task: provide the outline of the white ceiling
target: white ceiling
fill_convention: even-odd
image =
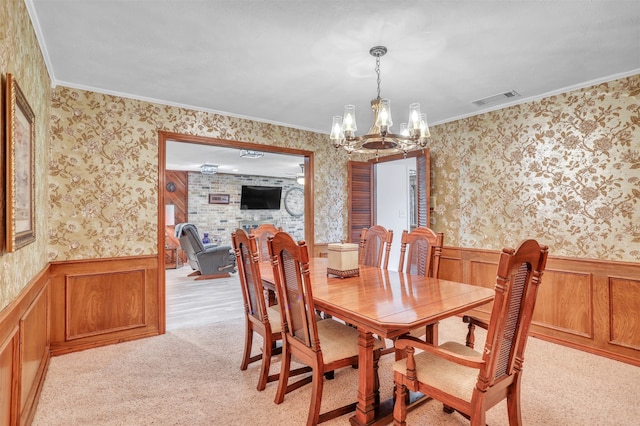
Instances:
[[[241,151],[237,149],[172,141],[167,141],[166,148],[166,170],[179,170],[198,171],[203,163],[218,165],[218,173],[294,178],[303,173],[304,156],[287,155],[267,152],[263,152],[263,156],[259,158],[246,158],[240,156]]]
[[[640,0],[467,1],[295,0],[84,0],[26,0],[53,84],[60,85],[273,123],[327,133],[334,115],[341,115],[345,104],[355,104],[360,130],[368,130],[371,120],[369,101],[376,96],[375,59],[368,54],[370,47],[384,44],[390,52],[381,59],[381,96],[392,99],[395,126],[405,119],[410,102],[419,102],[433,125],[600,82],[640,73]],[[522,95],[510,103],[492,104],[480,109],[472,101],[512,90]]]

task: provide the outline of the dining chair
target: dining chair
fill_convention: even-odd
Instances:
[[[390,251],[393,238],[393,232],[380,225],[375,225],[368,228],[363,228],[361,235],[359,262],[360,265],[374,266],[379,268],[388,269],[388,264]]]
[[[277,306],[267,306],[258,263],[258,252],[255,236],[249,235],[242,229],[238,229],[232,235],[232,242],[237,260],[238,272],[244,302],[245,322],[245,343],[240,370],[245,371],[249,364],[261,360],[261,368],[257,388],[260,392],[265,389],[267,383],[278,380],[279,374],[269,375],[271,356],[281,353],[282,347],[277,347],[276,343],[282,340],[282,326],[280,310]],[[262,348],[260,354],[251,356],[254,334],[260,335],[262,339]],[[305,369],[296,373],[300,374],[311,370]]]
[[[444,235],[442,232],[436,233],[432,229],[425,227],[418,227],[410,231],[404,230],[401,237],[400,257],[398,271],[407,273],[413,275],[418,275],[430,277],[438,277],[439,267],[443,244]],[[427,327],[420,327],[410,331],[408,335],[415,337],[424,337],[427,332]],[[397,360],[404,356],[403,352],[397,350],[392,346],[381,351],[383,355],[389,353],[395,352]]]
[[[252,229],[251,229],[250,233],[256,237],[258,244],[259,257],[259,261],[264,262],[269,262],[269,255],[267,246],[267,242],[268,238],[274,236],[276,232],[282,231],[282,227],[277,227],[272,224],[262,224],[257,227]]]
[[[417,227],[410,232],[404,230],[401,237],[400,257],[398,271],[402,272],[405,271],[410,274],[431,277],[438,277],[440,259],[442,251],[444,235],[442,232],[436,233],[432,229],[425,227]]]
[[[396,348],[407,352],[407,358],[395,362],[393,366],[395,391],[394,425],[406,425],[408,390],[422,393],[442,402],[446,412],[458,411],[465,417],[469,418],[472,426],[484,426],[486,421],[486,411],[506,398],[510,425],[522,425],[520,401],[521,373],[524,361],[524,352],[539,285],[546,265],[548,248],[534,240],[525,240],[515,249],[504,248],[501,253],[498,266],[494,300],[484,350],[480,352],[458,342],[447,342],[439,346],[430,344],[412,337],[402,337],[395,342]]]
[[[333,319],[317,320],[309,272],[309,260],[308,247],[304,241],[296,242],[287,232],[277,232],[268,242],[274,274],[282,320],[283,346],[280,376],[275,402],[279,404],[283,402],[285,395],[311,381],[313,387],[307,421],[307,425],[314,425],[348,413],[355,410],[356,402],[320,414],[325,373],[332,372],[340,368],[356,366],[358,362],[359,346],[359,331]],[[312,368],[312,376],[289,383],[291,358]],[[380,343],[376,342],[374,348],[374,369],[377,378]]]

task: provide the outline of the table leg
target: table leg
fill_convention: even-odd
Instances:
[[[433,344],[437,346],[439,341],[438,338],[438,322],[434,323],[426,326],[426,331],[425,340],[428,344],[429,343]]]
[[[369,424],[374,421],[376,412],[375,411],[376,405],[379,401],[379,383],[377,383],[374,367],[374,346],[375,340],[373,334],[358,327],[359,334],[359,363],[358,368],[359,372],[357,402],[355,416],[350,419],[351,425],[364,425]]]

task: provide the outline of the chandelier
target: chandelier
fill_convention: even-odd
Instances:
[[[377,90],[377,97],[371,101],[371,106],[374,116],[374,122],[367,135],[355,136],[357,128],[355,117],[355,105],[345,105],[344,116],[334,116],[330,136],[330,140],[336,148],[343,148],[350,153],[354,152],[365,153],[374,153],[378,154],[382,151],[386,153],[406,152],[418,147],[426,147],[427,139],[430,135],[425,113],[420,113],[420,104],[416,103],[409,104],[409,122],[401,124],[399,133],[395,134],[391,132],[389,128],[393,125],[389,99],[380,98],[380,58],[387,53],[387,48],[383,46],[375,46],[368,50],[370,54],[376,58]]]

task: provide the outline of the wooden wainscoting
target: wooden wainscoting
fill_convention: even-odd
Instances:
[[[0,342],[0,424],[5,425],[11,425],[16,424],[18,409],[19,396],[18,389],[18,380],[14,378],[19,377],[19,329],[16,325],[9,332],[5,339]]]
[[[158,269],[158,261],[156,256],[143,257],[89,260],[61,262],[51,264],[51,300],[52,306],[51,329],[51,347],[52,355],[56,355],[159,334],[159,304],[164,302],[159,296]]]
[[[33,417],[50,357],[49,316],[50,293],[49,292],[48,267],[40,273],[25,287],[14,301],[4,309],[0,315],[0,425],[29,424]]]
[[[539,338],[632,364],[640,366],[640,269],[640,263],[631,263],[555,257],[550,254],[539,292],[530,333]],[[444,247],[441,259],[439,277],[492,288],[494,284],[499,256],[497,251]],[[487,305],[472,313],[487,319],[492,305]]]
[[[144,257],[61,262],[50,264],[27,284],[18,297],[0,312],[0,425],[28,425],[32,420],[51,355],[56,355],[159,334],[159,310],[165,296],[159,296],[158,256]]]

